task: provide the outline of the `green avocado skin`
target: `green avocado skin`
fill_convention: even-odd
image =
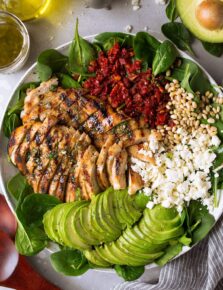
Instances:
[[[77,249],[82,250],[85,256],[94,267],[105,268],[114,265],[142,266],[152,262],[165,254],[165,249],[174,241],[184,234],[183,221],[184,223],[184,215],[180,216],[176,210],[172,208],[167,209],[157,204],[153,209],[143,209],[135,206],[134,199],[128,195],[127,190],[114,190],[111,187],[104,192],[93,197],[92,202],[80,201],[58,205],[44,215],[43,223],[46,233],[50,239],[62,245]]]
[[[217,30],[210,30],[202,26],[199,22],[196,16],[195,12],[197,8],[201,1],[197,0],[176,0],[176,4],[177,10],[181,19],[183,23],[191,32],[193,34],[199,39],[205,42],[214,43],[223,43],[223,30],[222,28]]]

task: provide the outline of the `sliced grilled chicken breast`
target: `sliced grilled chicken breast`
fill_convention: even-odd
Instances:
[[[72,155],[73,162],[69,175],[66,190],[66,202],[70,202],[76,200],[77,194],[78,193],[79,194],[80,189],[80,185],[79,180],[81,164],[85,151],[91,143],[91,138],[90,140],[89,136],[84,133],[79,137],[79,138],[75,144],[75,147],[73,148]],[[87,194],[84,190],[83,195],[83,196],[87,196]],[[83,187],[82,192],[84,189]]]
[[[28,115],[36,105],[38,106],[40,102],[40,97],[45,94],[49,92],[53,86],[57,86],[58,85],[58,81],[57,78],[53,78],[49,80],[40,84],[40,86],[34,89],[27,91],[27,96],[25,97],[24,104],[24,108],[21,114],[21,118],[25,120],[26,120],[26,115]],[[27,120],[30,121],[30,120],[31,119]]]
[[[139,190],[143,188],[144,184],[144,183],[140,175],[132,170],[133,169],[129,168],[128,173],[128,191],[129,195],[133,195]]]
[[[132,131],[131,135],[123,135],[120,139],[123,143],[123,147],[125,148],[133,145],[148,141],[151,133],[152,132],[148,129],[137,129]]]
[[[108,151],[107,168],[110,184],[112,185],[114,189],[122,189],[126,188],[126,177],[125,173],[127,168],[127,153],[125,149],[124,150],[121,143],[117,144],[115,143],[110,147]]]
[[[83,158],[81,162],[80,173],[79,178],[81,189],[83,190],[84,198],[87,199],[91,199],[92,196],[100,192],[101,190],[99,186],[97,181],[96,166],[96,162],[99,154],[98,153],[94,146],[90,145],[84,153]],[[84,195],[86,194],[87,196]]]
[[[101,148],[97,162],[97,176],[98,182],[101,188],[104,189],[108,188],[110,185],[109,179],[108,176],[106,163],[107,161],[109,147],[110,148],[114,142],[114,136],[112,135],[110,135],[106,141],[103,147]]]
[[[127,148],[127,152],[128,152],[130,156],[138,159],[142,161],[151,163],[155,165],[155,160],[152,153],[148,155],[149,154],[143,154],[143,149],[146,152],[148,152],[149,147],[148,143],[144,142],[139,144],[130,146]]]

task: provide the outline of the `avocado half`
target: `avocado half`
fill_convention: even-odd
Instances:
[[[215,43],[223,43],[223,29],[214,30],[210,30],[203,27],[199,22],[196,16],[196,10],[198,6],[203,0],[176,0],[176,4],[178,12],[182,21],[187,28],[199,39],[206,42]]]

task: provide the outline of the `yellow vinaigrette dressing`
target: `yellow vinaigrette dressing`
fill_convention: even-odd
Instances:
[[[9,65],[10,64],[17,58],[21,51],[23,46],[23,37],[22,33],[15,23],[7,23],[3,22],[2,24],[0,21],[0,67],[4,67]]]
[[[44,13],[47,8],[50,1],[51,0],[0,0],[0,10],[4,10],[10,12],[14,14],[22,20],[24,21],[32,19],[38,17]]]

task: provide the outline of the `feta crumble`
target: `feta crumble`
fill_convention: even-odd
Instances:
[[[147,207],[150,208],[157,204],[161,204],[162,206],[167,208],[175,206],[179,212],[181,212],[185,202],[188,203],[192,200],[201,199],[204,205],[206,205],[211,212],[213,209],[213,197],[209,192],[211,188],[210,170],[217,155],[208,149],[215,144],[220,144],[220,139],[216,136],[212,137],[199,131],[195,131],[191,134],[189,134],[180,128],[177,130],[181,131],[182,139],[182,143],[174,146],[171,151],[165,150],[155,138],[155,135],[150,136],[148,152],[153,152],[155,160],[155,164],[147,163],[134,158],[131,159],[132,163],[131,168],[140,175],[145,183],[145,188],[141,190],[149,197],[153,192],[153,198],[148,202]],[[146,154],[144,149],[141,153]]]
[[[167,0],[155,0],[155,3],[161,5],[165,5],[167,2]]]

